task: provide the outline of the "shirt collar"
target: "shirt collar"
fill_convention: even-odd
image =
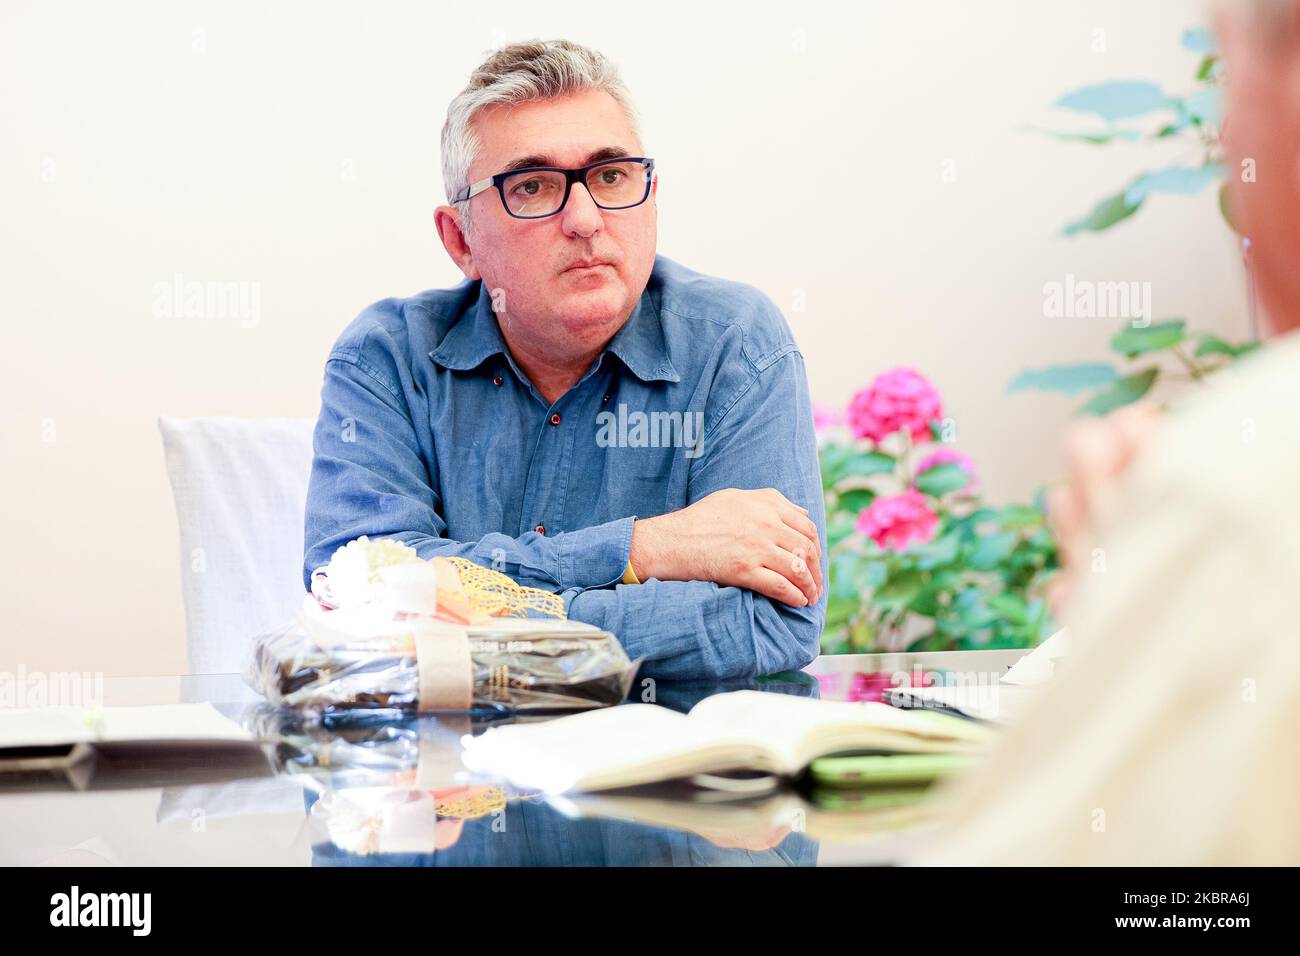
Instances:
[[[614,336],[606,347],[606,351],[614,353],[637,377],[646,382],[658,380],[678,383],[681,379],[671,360],[666,344],[661,316],[647,287],[629,318]]]
[[[673,365],[667,348],[660,314],[647,287],[629,318],[612,338],[604,351],[614,353],[634,375],[646,382],[658,380],[679,383],[680,376]],[[437,346],[429,354],[433,360],[444,367],[455,370],[472,370],[494,354],[510,354],[494,313],[490,295],[480,281],[479,297],[472,308],[447,331]]]
[[[447,368],[455,370],[468,370],[476,367],[490,356],[507,351],[506,344],[502,336],[492,308],[491,298],[483,284],[479,282],[479,292],[474,304],[449,328],[436,347],[429,354],[434,361]]]

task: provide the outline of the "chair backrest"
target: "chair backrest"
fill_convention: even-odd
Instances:
[[[181,568],[190,673],[222,673],[242,671],[255,637],[293,618],[304,594],[302,571],[305,503],[311,463],[313,420],[284,418],[247,419],[220,417],[180,419],[163,417],[158,420],[179,523]]]

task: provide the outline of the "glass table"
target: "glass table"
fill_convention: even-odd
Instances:
[[[474,778],[460,765],[460,739],[503,721],[547,718],[473,715],[351,721],[338,727],[304,722],[266,707],[236,674],[104,678],[105,706],[206,702],[258,733],[265,743],[161,754],[145,751],[93,758],[65,771],[0,780],[0,865],[259,865],[328,866],[661,865],[665,866],[889,864],[905,858],[927,838],[934,795],[885,791],[817,792],[792,783],[759,796],[722,798],[679,784],[608,794],[549,796],[515,790],[502,781]],[[872,700],[898,684],[971,683],[994,688],[1004,717],[1012,720],[1034,691],[997,681],[1025,650],[823,656],[801,672],[710,685],[653,683],[654,702],[684,711],[711,694],[747,688],[840,700]],[[630,699],[643,699],[645,685],[634,685]]]

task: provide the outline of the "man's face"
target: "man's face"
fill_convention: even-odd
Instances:
[[[1217,28],[1224,51],[1227,101],[1223,139],[1228,152],[1229,203],[1237,227],[1250,238],[1254,278],[1273,331],[1284,332],[1300,323],[1300,202],[1300,46],[1289,38],[1264,39],[1259,26],[1232,14],[1221,16]]]
[[[649,198],[639,207],[610,211],[597,207],[586,187],[574,182],[566,206],[557,215],[535,220],[514,219],[506,211],[495,188],[471,199],[470,264],[461,268],[472,278],[481,278],[505,311],[499,318],[508,331],[560,361],[569,356],[580,356],[602,346],[628,317],[644,289],[653,266],[657,235],[656,181]],[[641,145],[616,101],[603,91],[588,91],[555,99],[486,109],[473,122],[481,144],[470,170],[470,183],[491,176],[524,159],[531,166],[581,167],[618,151],[639,157]]]

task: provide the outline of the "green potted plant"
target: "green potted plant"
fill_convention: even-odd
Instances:
[[[856,394],[843,412],[818,408],[819,452],[828,518],[828,613],[822,644],[823,653],[1027,647],[1041,641],[1052,629],[1043,592],[1047,580],[1056,567],[1056,547],[1039,505],[989,506],[984,500],[973,462],[945,440],[951,427],[943,416],[941,396],[925,378],[910,368],[888,370]]]

